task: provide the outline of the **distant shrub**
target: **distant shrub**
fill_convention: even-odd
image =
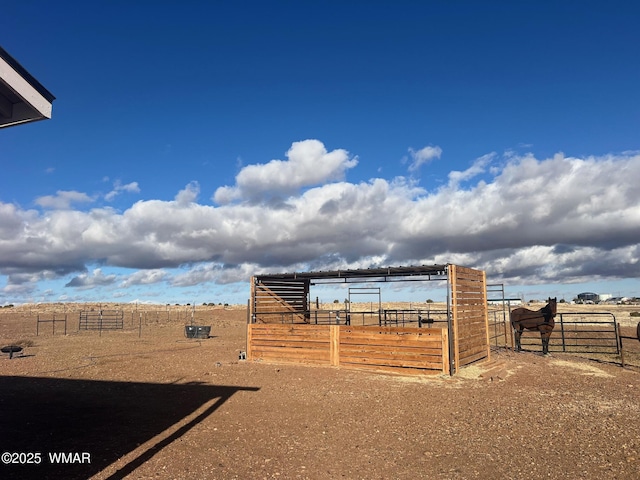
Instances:
[[[640,312],[634,311],[635,312],[630,312],[630,316],[633,317],[640,317]]]

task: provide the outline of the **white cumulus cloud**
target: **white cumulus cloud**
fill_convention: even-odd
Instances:
[[[439,159],[442,155],[442,151],[441,147],[437,146],[427,146],[417,151],[412,148],[408,149],[412,160],[408,168],[410,172],[417,171],[421,166],[430,162],[435,159]]]
[[[55,195],[50,195],[38,197],[35,201],[36,204],[44,208],[53,209],[71,209],[72,204],[85,203],[90,203],[94,201],[94,199],[85,193],[74,191],[57,191]]]
[[[293,143],[291,147],[286,153],[287,160],[272,160],[266,164],[248,165],[241,170],[236,177],[236,186],[221,186],[215,193],[213,199],[217,204],[227,204],[235,200],[262,201],[275,197],[289,196],[302,188],[344,179],[346,170],[355,167],[358,162],[356,158],[351,158],[346,150],[339,149],[328,152],[323,143],[317,140],[306,140]]]
[[[104,196],[107,201],[111,201],[117,196],[124,192],[131,193],[139,193],[140,189],[138,183],[139,182],[132,182],[124,185],[119,181],[115,181],[113,187],[113,189]]]
[[[467,171],[450,173],[449,183],[434,191],[426,191],[414,181],[378,178],[358,183],[339,180],[354,161],[343,151],[326,152],[320,143],[306,141],[293,146],[285,162],[260,165],[242,170],[234,187],[242,200],[264,198],[272,191],[286,192],[293,186],[299,188],[276,206],[269,202],[245,201],[208,205],[198,203],[199,183],[191,182],[170,201],[140,200],[121,212],[106,207],[82,211],[69,208],[38,211],[0,202],[0,273],[9,280],[5,291],[29,291],[29,285],[41,280],[76,275],[67,286],[85,288],[116,283],[117,278],[98,269],[86,274],[90,265],[129,268],[140,272],[121,279],[123,286],[161,283],[184,287],[211,282],[221,284],[249,279],[249,275],[270,271],[294,271],[410,264],[455,263],[485,269],[492,279],[516,282],[570,282],[585,278],[640,278],[640,154],[633,152],[595,157],[568,157],[560,153],[550,158],[493,154],[476,159]],[[311,176],[309,158],[327,158],[327,167],[321,175]],[[289,172],[292,181],[269,184],[267,178],[279,179],[282,172]]]

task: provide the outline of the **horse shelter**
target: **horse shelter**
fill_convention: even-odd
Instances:
[[[484,271],[451,264],[434,265],[258,275],[251,278],[251,297],[249,303],[246,358],[250,360],[272,363],[299,363],[368,369],[404,375],[455,374],[460,368],[473,363],[490,360],[486,275]],[[446,283],[447,297],[445,309],[433,310],[428,303],[419,307],[384,309],[381,300],[381,288],[373,285],[417,281],[435,281]],[[347,284],[349,296],[342,309],[326,309],[311,301],[311,286],[328,284]],[[353,303],[351,298],[358,299],[365,295],[379,299],[376,306],[372,301],[368,309]]]

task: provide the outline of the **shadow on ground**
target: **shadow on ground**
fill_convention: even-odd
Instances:
[[[13,376],[0,378],[0,452],[40,453],[40,463],[6,465],[6,455],[2,457],[1,478],[77,479],[91,477],[134,450],[139,449],[124,465],[108,478],[121,478],[132,472],[166,446],[182,436],[216,410],[237,391],[257,391],[258,388],[208,385],[196,383],[188,384],[162,384],[97,381]],[[50,456],[64,452],[73,463],[55,463]],[[30,460],[26,456],[18,457],[13,457],[19,462]],[[31,456],[32,461],[37,462],[37,457]]]

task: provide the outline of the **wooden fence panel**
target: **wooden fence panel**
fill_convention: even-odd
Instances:
[[[331,339],[329,326],[272,324],[249,324],[249,330],[247,358],[252,359],[259,359],[269,362],[282,362],[322,364],[330,364]]]
[[[451,286],[452,303],[453,331],[454,339],[453,344],[454,366],[455,372],[461,367],[485,358],[489,359],[490,352],[486,290],[486,277],[483,271],[468,268],[454,265],[449,265],[449,279]]]
[[[285,317],[292,323],[303,323],[307,321],[308,310],[307,297],[309,286],[309,280],[290,281],[284,282],[275,280],[269,281],[257,282],[252,278],[252,313],[259,321],[267,323],[275,322],[273,323],[281,322],[281,318]]]
[[[326,325],[301,325],[249,324],[247,358],[251,360],[260,360],[277,363],[307,363],[369,369],[408,375],[416,375],[448,373],[448,335],[446,329],[432,328],[410,328]]]

